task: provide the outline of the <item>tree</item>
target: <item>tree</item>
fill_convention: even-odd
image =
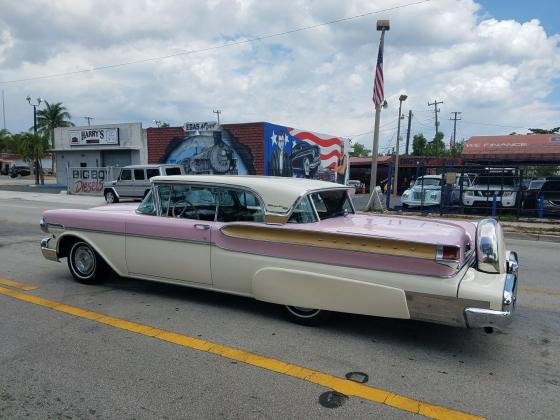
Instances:
[[[8,130],[4,129],[0,129],[0,153],[3,152],[7,153],[12,151],[8,150],[11,142],[12,142],[12,138],[11,135]]]
[[[352,156],[355,157],[366,157],[370,156],[371,150],[368,149],[363,145],[359,143],[355,143],[352,147],[353,151],[352,152]]]
[[[453,146],[450,149],[449,153],[450,157],[457,158],[461,156],[464,146],[465,141],[463,138],[463,140],[459,142],[455,142]]]
[[[21,155],[22,159],[33,164],[33,166],[35,173],[36,184],[39,184],[39,177],[40,159],[44,157],[47,153],[49,148],[49,141],[46,135],[35,134],[27,132],[12,135],[16,147],[17,153]],[[41,178],[41,183],[43,183],[42,176]]]
[[[64,127],[75,126],[70,120],[71,116],[61,102],[51,104],[47,101],[45,101],[45,108],[37,111],[37,128],[39,133],[46,135],[50,138],[50,147],[54,150],[54,129],[58,127]],[[53,158],[52,163],[52,171],[55,172],[55,162]]]
[[[438,131],[433,140],[427,144],[425,152],[425,156],[445,156],[447,153],[443,140],[444,136],[444,133]]]
[[[556,127],[551,129],[550,130],[537,128],[529,128],[529,131],[533,134],[555,134],[559,132],[560,131],[560,127]]]
[[[427,141],[423,134],[419,133],[419,134],[414,135],[413,139],[412,148],[412,155],[417,156],[424,156],[426,151]]]

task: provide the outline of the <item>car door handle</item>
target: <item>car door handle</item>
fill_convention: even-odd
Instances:
[[[210,226],[205,224],[196,224],[194,225],[195,229],[202,230],[206,230],[210,229]]]

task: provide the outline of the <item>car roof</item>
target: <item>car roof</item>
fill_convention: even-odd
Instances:
[[[167,181],[171,182],[208,183],[226,186],[232,186],[248,188],[256,192],[262,197],[267,211],[271,213],[285,213],[289,211],[297,199],[308,192],[312,191],[337,188],[340,189],[349,189],[349,187],[344,185],[324,181],[301,178],[263,176],[241,175],[234,176],[230,175],[175,175],[173,176],[158,176],[151,178],[152,182],[158,183]]]
[[[141,165],[143,164],[140,164],[136,165],[128,165],[121,168],[122,169],[142,169],[146,168],[147,169],[163,167],[180,167],[180,165],[176,164],[147,164]]]

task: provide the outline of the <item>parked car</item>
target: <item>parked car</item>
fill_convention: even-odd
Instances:
[[[31,168],[27,165],[17,165],[10,167],[9,174],[10,178],[15,178],[18,176],[27,176],[31,174]]]
[[[299,142],[292,148],[291,159],[291,163],[292,169],[299,171],[307,177],[313,176],[317,170],[320,164],[320,148],[316,145],[311,145],[303,142]]]
[[[441,200],[442,175],[425,175],[417,178],[413,186],[402,194],[401,199],[401,203],[404,208],[410,207],[429,206],[439,205]]]
[[[543,186],[546,182],[551,182],[553,183],[546,186],[545,191],[550,189],[555,183],[555,181],[560,181],[560,177],[556,176],[549,177],[538,178],[530,180],[529,184],[526,190],[523,192],[522,207],[526,209],[537,209],[538,205],[539,195]]]
[[[182,165],[164,164],[153,164],[151,165],[132,165],[123,167],[120,172],[116,180],[105,182],[103,185],[105,199],[108,204],[117,203],[123,198],[128,198],[143,199],[150,189],[150,178],[162,175],[177,175],[184,174],[184,169]]]
[[[88,209],[47,210],[43,214],[40,227],[50,235],[40,242],[44,258],[55,261],[66,257],[71,275],[76,281],[89,284],[104,281],[108,269],[121,276],[190,286],[250,297],[282,306],[290,319],[303,324],[314,324],[324,320],[330,311],[426,321],[461,327],[503,328],[510,322],[514,308],[517,286],[517,254],[505,248],[501,226],[496,220],[486,219],[478,222],[364,214],[356,214],[346,186],[317,180],[272,177],[189,175],[151,178],[152,188],[141,204],[122,204]]]
[[[523,198],[523,208],[535,210],[539,208],[539,202],[542,196],[543,202],[543,210],[547,213],[560,213],[560,177],[556,176],[550,176],[552,177],[539,178],[531,181],[528,188],[524,193]]]
[[[517,192],[519,189],[518,178],[514,170],[506,168],[488,168],[477,175],[473,182],[472,186],[465,188],[463,193],[462,202],[466,209],[474,207],[487,207],[492,206],[494,199],[494,195],[496,198],[496,206],[504,208],[511,208],[515,207],[517,198]]]
[[[348,180],[347,183],[347,185],[354,188],[354,192],[356,193],[360,193],[364,184],[359,180]]]

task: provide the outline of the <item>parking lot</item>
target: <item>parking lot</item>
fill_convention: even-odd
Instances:
[[[0,303],[2,355],[0,374],[0,418],[43,418],[68,416],[72,418],[327,418],[412,418],[421,415],[438,418],[476,417],[499,418],[558,418],[560,382],[560,309],[558,243],[509,238],[508,247],[518,252],[521,266],[519,298],[515,320],[505,332],[491,334],[417,322],[338,314],[326,325],[311,328],[288,323],[275,306],[244,298],[112,276],[101,286],[86,286],[73,282],[66,266],[44,260],[38,244],[43,235],[37,224],[44,209],[66,207],[88,207],[103,203],[102,197],[82,197],[0,190]],[[354,377],[366,382],[362,385],[345,379],[350,372],[358,372]],[[342,394],[330,399],[321,395],[334,389]]]

